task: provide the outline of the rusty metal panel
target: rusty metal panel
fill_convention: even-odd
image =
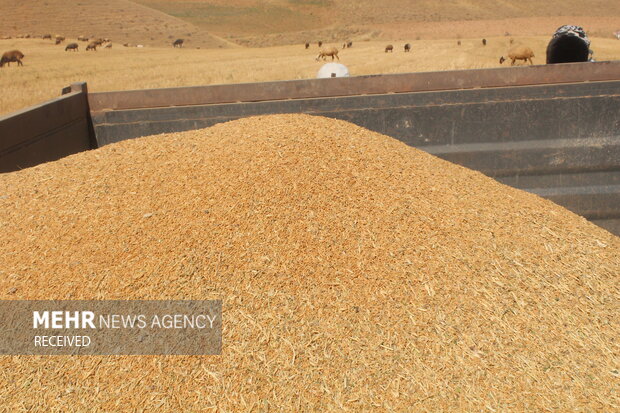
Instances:
[[[260,102],[242,102],[229,104],[207,105],[173,106],[150,108],[142,108],[97,112],[93,113],[93,118],[114,123],[127,121],[131,117],[139,117],[145,120],[159,121],[176,119],[178,113],[185,113],[193,116],[212,115],[205,112],[212,108],[220,112],[228,111],[236,116],[246,113],[260,113],[262,109],[253,109],[265,105],[271,106],[261,112],[307,110],[311,112],[331,112],[342,110],[397,108],[402,107],[413,108],[468,104],[508,102],[512,103],[521,101],[525,103],[535,101],[581,98],[585,96],[602,97],[620,95],[620,81],[588,82],[560,85],[544,85],[524,87],[478,89],[407,93],[366,95],[315,99],[275,100]]]
[[[8,115],[0,117],[0,173],[12,171],[54,160],[75,153],[96,147],[96,142],[88,108],[85,85],[79,84],[74,84],[67,94],[39,105],[34,106]]]
[[[607,137],[583,139],[568,139],[514,142],[435,146],[422,147],[425,151],[449,161],[480,171],[492,177],[503,177],[521,175],[531,175],[554,174],[579,171],[601,171],[620,170],[620,135]]]
[[[589,219],[601,219],[620,218],[620,185],[597,185],[592,186],[533,189],[525,189],[529,192],[533,193],[550,200],[572,211]]]
[[[608,185],[620,185],[620,168],[614,170],[592,171],[563,172],[555,174],[533,175],[516,175],[496,178],[498,181],[509,186],[521,189],[538,189],[553,188],[576,187],[595,187],[603,184]]]
[[[267,83],[89,94],[94,129],[100,145],[145,135],[195,129],[242,117],[275,113],[307,113],[346,120],[393,137],[448,160],[483,172],[508,184],[545,197],[597,222],[618,234],[620,215],[620,62],[608,62],[428,73],[421,73]],[[57,139],[52,130],[39,145],[29,141],[33,159],[39,159],[41,152],[49,152],[53,146],[45,146]],[[91,117],[86,115],[86,126],[69,123],[67,127],[87,130],[86,135],[93,137]]]
[[[78,93],[72,93],[23,110],[0,117],[0,153],[23,142],[25,137],[34,138],[55,128],[74,121],[84,116],[83,106],[84,102],[83,96]]]
[[[588,138],[614,135],[620,128],[620,81],[611,82],[553,85],[493,89],[411,93],[262,102],[109,111],[92,114],[97,128],[97,138],[102,144],[145,135],[186,130],[209,126],[215,123],[243,117],[276,113],[305,113],[332,117],[352,122],[378,132],[392,136],[412,146],[447,145]]]
[[[81,118],[71,123],[63,125],[61,129],[55,130],[40,136],[36,139],[26,142],[22,145],[14,150],[5,152],[0,155],[0,173],[9,172],[35,166],[39,164],[56,160],[66,156],[90,149],[84,137],[84,132],[87,127],[87,122],[86,118]]]
[[[220,103],[249,102],[277,100],[411,92],[464,89],[489,88],[531,85],[620,80],[620,60],[611,62],[597,62],[484,69],[364,76],[345,78],[318,79],[206,86],[92,93],[88,95],[92,112],[110,110],[215,104]]]
[[[275,113],[306,113],[342,119],[394,137],[445,159],[482,172],[508,184],[545,197],[591,219],[597,219],[615,231],[614,221],[620,212],[620,80],[603,82],[562,83],[529,86],[380,94],[235,103],[143,108],[97,112],[93,114],[98,140],[101,145],[138,136],[195,129],[242,117]]]
[[[605,229],[611,233],[620,236],[620,218],[614,218],[610,219],[594,219],[590,221],[595,224]]]

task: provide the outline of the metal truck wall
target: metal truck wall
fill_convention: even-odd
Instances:
[[[0,118],[0,173],[13,171],[58,159],[79,152],[96,147],[96,143],[88,109],[86,85],[82,83],[76,83],[65,90],[63,96],[9,115]]]
[[[100,144],[146,135],[195,129],[247,116],[280,113],[304,113],[343,119],[395,138],[445,159],[482,172],[509,185],[535,193],[552,200],[620,235],[620,81],[609,81],[513,87],[335,97],[142,109],[116,110],[94,114],[96,134]]]

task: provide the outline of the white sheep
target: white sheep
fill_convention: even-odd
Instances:
[[[525,62],[529,61],[533,66],[532,58],[536,56],[533,53],[532,49],[526,46],[517,46],[510,49],[508,53],[508,58],[512,60],[511,65],[515,64],[516,60],[522,60]],[[501,56],[499,63],[501,64],[508,59]]]
[[[324,60],[326,60],[326,57],[331,56],[333,61],[335,56],[339,61],[338,53],[338,49],[335,47],[329,47],[331,48],[322,49],[318,55],[315,61],[319,61],[321,57]]]

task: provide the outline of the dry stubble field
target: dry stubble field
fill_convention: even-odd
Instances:
[[[85,53],[85,43],[80,42],[80,52],[64,52],[64,46],[55,46],[49,40],[33,39],[0,40],[0,50],[20,49],[25,55],[23,67],[17,67],[15,63],[0,69],[0,113],[5,114],[58,96],[62,88],[73,82],[86,81],[90,91],[103,91],[281,80],[314,78],[322,63],[314,61],[318,48],[315,43],[306,51],[302,45],[279,46],[263,48],[199,49],[182,49],[146,47],[142,48],[127,48],[115,43],[111,49]],[[488,37],[488,45],[483,47],[479,38],[473,39],[464,38],[460,47],[454,39],[434,40],[416,40],[355,42],[353,48],[341,50],[340,61],[348,66],[352,75],[469,69],[476,68],[499,67],[499,57],[509,49],[509,37]],[[592,46],[597,60],[620,60],[620,42],[614,39],[592,37]],[[515,37],[515,42],[530,45],[536,54],[534,64],[544,64],[544,53],[548,36]],[[387,43],[394,43],[395,53],[387,54],[382,51]],[[407,41],[412,44],[412,53],[404,53],[401,46]]]

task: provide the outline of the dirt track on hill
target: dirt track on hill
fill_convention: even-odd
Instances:
[[[559,16],[561,17],[543,17],[496,19],[473,21],[407,22],[394,22],[387,24],[378,24],[370,26],[337,26],[324,28],[319,30],[270,34],[255,36],[232,37],[231,40],[243,45],[253,47],[263,47],[273,45],[281,45],[309,41],[313,43],[320,39],[326,42],[336,42],[340,44],[346,40],[360,41],[375,40],[393,41],[398,40],[407,40],[452,39],[477,37],[481,38],[507,35],[511,36],[551,36],[560,25],[571,24],[583,26],[591,37],[613,38],[612,33],[620,28],[620,17]]]

